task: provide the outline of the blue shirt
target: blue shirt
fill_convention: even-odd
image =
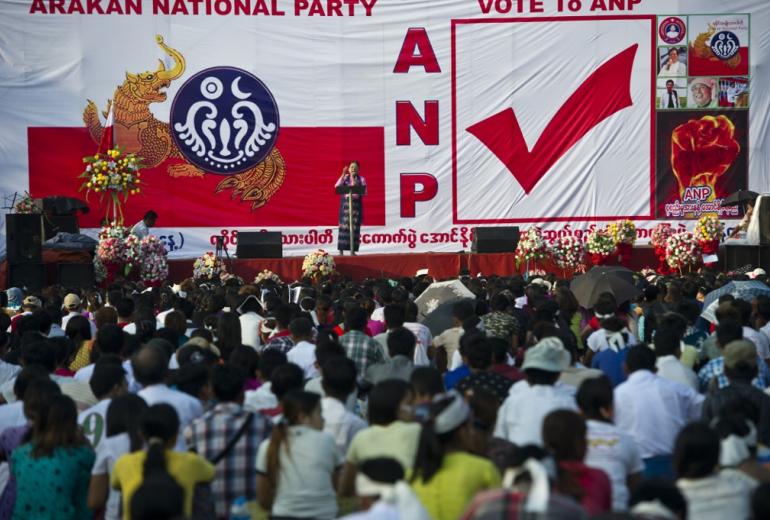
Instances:
[[[448,372],[444,376],[444,381],[445,389],[448,391],[452,389],[456,386],[458,382],[471,374],[470,370],[467,366],[463,365],[456,369]]]
[[[626,359],[628,348],[621,349],[617,352],[610,348],[607,348],[597,353],[593,356],[591,366],[602,371],[612,383],[613,388],[626,380],[626,376],[623,370],[623,365]]]

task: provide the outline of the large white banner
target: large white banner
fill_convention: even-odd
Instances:
[[[155,233],[164,239],[173,257],[193,257],[213,248],[214,237],[223,234],[231,247],[242,230],[282,230],[285,256],[321,249],[336,250],[339,200],[333,187],[346,163],[357,159],[368,187],[364,202],[361,252],[416,252],[469,250],[472,227],[491,225],[542,226],[548,238],[585,231],[622,217],[635,220],[642,243],[660,220],[692,229],[692,219],[714,211],[733,224],[740,216],[735,208],[721,208],[720,200],[735,189],[770,190],[768,132],[770,40],[761,37],[770,23],[770,2],[699,0],[295,0],[0,0],[0,191],[7,207],[15,194],[85,196],[79,189],[84,156],[95,154],[113,99],[116,144],[145,158],[144,186],[123,205],[127,225],[152,208],[160,215]],[[81,219],[81,226],[94,234],[107,204],[93,191],[87,197],[92,211]]]

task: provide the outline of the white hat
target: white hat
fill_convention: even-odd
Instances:
[[[571,360],[570,353],[565,349],[561,339],[554,337],[548,337],[539,341],[537,344],[526,351],[522,370],[531,369],[538,369],[550,372],[560,372],[569,367]]]
[[[437,434],[442,434],[447,433],[455,429],[465,422],[470,415],[470,407],[462,396],[457,391],[451,391],[445,394],[434,397],[434,402],[449,398],[453,401],[438,414],[434,421],[434,427]]]
[[[750,277],[748,278],[755,279],[759,276],[763,276],[767,274],[765,270],[761,268],[757,268],[747,275]]]

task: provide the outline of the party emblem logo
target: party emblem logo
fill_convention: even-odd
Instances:
[[[661,40],[667,44],[671,44],[671,45],[679,43],[684,39],[686,32],[686,27],[684,21],[678,17],[666,17],[659,25],[659,36]]]
[[[735,33],[728,31],[721,31],[714,35],[710,43],[710,47],[714,55],[721,60],[728,60],[735,56],[739,52],[740,48],[739,40]]]
[[[199,72],[190,78],[181,88],[175,98],[171,110],[171,124],[174,141],[185,159],[206,172],[229,175],[245,171],[257,165],[269,156],[276,143],[280,125],[278,108],[272,93],[259,79],[247,71],[233,67],[214,67]]]

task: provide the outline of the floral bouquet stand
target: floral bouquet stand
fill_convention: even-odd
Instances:
[[[302,276],[311,279],[314,284],[318,284],[325,278],[336,274],[336,265],[332,255],[321,248],[305,256],[302,266]]]
[[[585,270],[584,262],[585,252],[583,241],[573,236],[564,236],[556,239],[551,245],[551,255],[555,264],[562,269],[562,273],[565,279],[567,276],[567,271],[575,272],[581,269]]]
[[[615,252],[616,248],[615,241],[606,230],[598,229],[588,233],[586,244],[586,249],[593,265],[606,265],[611,255]]]
[[[651,235],[651,243],[658,261],[656,272],[661,275],[667,275],[671,273],[671,270],[667,262],[667,255],[666,251],[667,247],[667,239],[675,233],[669,224],[660,223],[654,228]]]
[[[694,235],[703,255],[703,262],[706,267],[715,267],[718,260],[717,256],[719,245],[724,233],[724,225],[716,215],[704,215],[699,220]]]
[[[85,157],[83,161],[86,165],[85,169],[79,176],[83,181],[78,191],[86,191],[86,201],[91,192],[97,193],[102,204],[106,198],[106,215],[112,223],[123,224],[123,217],[122,204],[126,202],[130,195],[141,193],[141,176],[142,158],[132,153],[124,153],[120,147],[116,147],[107,151],[107,152]]]
[[[697,240],[692,233],[685,231],[671,235],[666,241],[667,246],[666,251],[667,263],[670,268],[682,274],[685,268],[691,269],[701,262],[702,253]]]
[[[533,226],[526,230],[519,240],[515,253],[515,259],[517,268],[523,264],[525,265],[525,279],[532,273],[537,270],[537,262],[544,260],[547,256],[548,251],[546,242],[539,227]],[[532,269],[530,269],[530,262],[532,262]]]
[[[614,241],[619,264],[630,269],[633,246],[637,237],[635,225],[632,221],[627,219],[611,223],[607,227],[607,231]]]

